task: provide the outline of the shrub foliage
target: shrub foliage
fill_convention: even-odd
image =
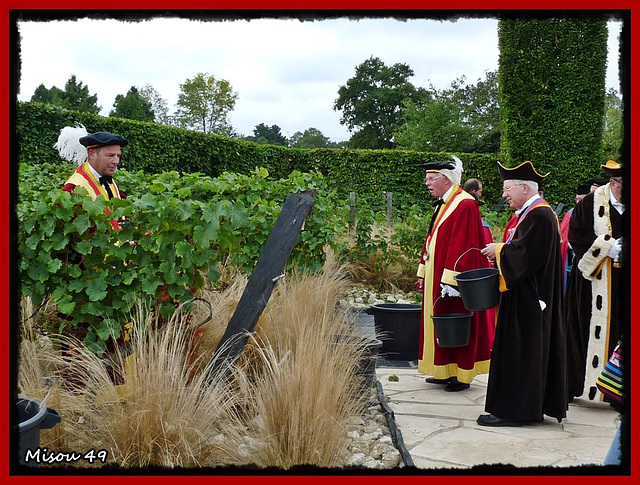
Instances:
[[[136,300],[151,301],[162,318],[169,318],[178,306],[192,300],[196,292],[208,281],[216,283],[221,266],[230,264],[249,274],[261,252],[284,202],[289,194],[310,189],[318,192],[314,207],[288,264],[316,270],[323,266],[325,245],[335,246],[340,227],[339,219],[346,221],[321,175],[294,171],[286,179],[270,180],[266,169],[261,168],[248,175],[226,173],[217,178],[196,174],[179,175],[176,171],[150,176],[142,172],[120,172],[118,179],[121,189],[134,195],[126,199],[91,199],[81,188],[70,194],[59,189],[74,168],[69,165],[42,164],[38,166],[20,165],[20,199],[16,207],[19,224],[18,243],[22,292],[38,306],[49,296],[55,303],[62,317],[60,330],[89,325],[84,342],[99,352],[110,337],[119,338],[122,327]],[[120,230],[113,229],[112,220],[120,220]]]

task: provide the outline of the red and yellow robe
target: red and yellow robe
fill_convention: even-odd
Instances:
[[[109,198],[105,188],[102,185],[95,177],[89,166],[89,162],[86,162],[79,166],[76,170],[70,177],[61,190],[71,193],[78,186],[84,187],[88,192],[89,196],[94,200],[101,195],[108,200]],[[127,197],[120,191],[113,179],[110,184],[111,192],[115,198],[123,199]],[[118,221],[114,220],[111,223],[114,229],[119,229]]]
[[[459,313],[470,313],[463,305],[462,298],[449,296],[441,297],[441,283],[457,287],[454,275],[467,270],[490,267],[490,262],[478,251],[485,247],[485,237],[481,218],[476,199],[462,190],[459,186],[454,185],[449,195],[442,205],[434,222],[431,232],[427,234],[417,275],[424,280],[424,287],[422,317],[423,323],[420,336],[418,372],[440,379],[455,377],[462,383],[470,383],[477,374],[488,373],[495,326],[491,311],[475,311],[472,317],[469,344],[463,347],[443,348],[437,344],[433,324],[432,315]]]
[[[515,226],[518,220],[518,216],[514,213],[511,217],[509,221],[507,223],[505,227],[502,239],[502,242],[507,242],[507,239],[508,241],[510,237],[512,237],[515,230]]]
[[[75,172],[68,179],[61,190],[71,193],[78,186],[84,187],[88,192],[89,196],[94,200],[101,195],[108,200],[109,198],[106,190],[96,178],[89,167],[89,162],[85,162],[77,168]],[[112,351],[116,344],[121,345],[129,340],[132,326],[131,321],[123,326],[122,335],[116,340],[109,340],[107,343],[108,350]],[[110,187],[114,198],[123,199],[127,197],[118,187],[116,183],[112,180]],[[131,354],[125,358],[125,371],[130,374],[135,364],[135,354]],[[121,229],[116,219],[111,220],[111,226],[115,229]],[[126,385],[117,386],[118,391],[122,396],[125,391]],[[105,213],[109,214],[108,206]]]

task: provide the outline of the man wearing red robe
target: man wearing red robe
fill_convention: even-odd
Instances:
[[[479,198],[482,196],[482,192],[483,188],[482,183],[479,179],[475,178],[471,178],[466,181],[463,188],[467,192],[475,198],[479,206],[486,204]],[[483,218],[482,220],[485,244],[482,247],[489,243],[493,242],[493,237],[492,233],[491,228],[487,222]]]
[[[78,125],[73,127],[69,126],[63,128],[54,147],[63,159],[76,163],[78,167],[71,175],[62,188],[62,190],[71,193],[78,187],[83,187],[92,199],[102,196],[108,200],[115,198],[122,199],[126,198],[125,194],[118,188],[113,176],[120,162],[122,154],[122,148],[128,144],[128,140],[121,136],[107,132],[101,131],[89,134],[83,125]],[[117,343],[121,344],[128,339],[131,324],[127,323],[121,336],[117,339]],[[114,219],[110,221],[112,227],[117,230],[124,221],[123,219],[119,221]],[[107,343],[108,350],[113,351],[114,343],[111,338]],[[79,323],[80,334],[86,330],[87,324]],[[69,316],[60,313],[59,317],[69,320]]]
[[[436,162],[425,164],[426,176],[425,183],[432,196],[437,199],[435,211],[426,237],[418,270],[419,286],[423,291],[422,325],[420,334],[418,372],[431,376],[425,380],[429,383],[445,385],[445,391],[454,392],[468,389],[475,375],[488,373],[494,332],[494,322],[487,311],[473,311],[468,345],[458,347],[443,347],[439,345],[434,329],[432,315],[459,314],[469,314],[456,287],[455,275],[468,270],[489,267],[489,261],[479,253],[485,243],[481,218],[476,199],[459,186],[462,170],[462,162],[453,155],[450,161]]]
[[[107,200],[113,198],[125,198],[124,194],[120,191],[113,179],[113,175],[119,164],[122,155],[120,149],[128,144],[128,139],[105,131],[89,134],[80,127],[66,127],[62,131],[58,142],[55,146],[63,157],[78,162],[79,166],[63,186],[63,190],[71,192],[78,186],[86,188],[90,196],[94,199],[101,194]],[[85,148],[84,154],[78,143]]]

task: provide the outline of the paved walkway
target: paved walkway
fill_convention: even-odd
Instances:
[[[550,467],[571,467],[600,466],[603,462],[614,436],[618,421],[618,413],[606,404],[577,399],[570,405],[567,418],[560,425],[555,418],[546,417],[542,423],[517,427],[484,427],[477,424],[475,419],[484,412],[487,375],[477,376],[469,389],[459,392],[445,392],[442,385],[428,384],[411,362],[394,365],[393,361],[378,360],[376,373],[395,418],[395,422],[415,466],[420,469],[466,469],[483,465],[491,465],[489,472],[509,466],[544,468],[547,473]],[[387,379],[391,375],[398,376],[398,381]],[[599,468],[593,474],[600,474],[603,470]],[[581,468],[581,474],[590,472]],[[565,473],[569,470],[558,470]]]

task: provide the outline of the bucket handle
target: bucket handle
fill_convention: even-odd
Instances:
[[[432,316],[433,314],[435,309],[435,305],[439,299],[440,300],[442,297],[443,296],[438,296],[434,302],[433,301],[432,310]]]
[[[435,309],[435,305],[437,302],[439,300],[443,297],[439,295],[433,303],[431,311],[431,315],[433,318],[434,314],[433,316]],[[474,312],[472,311],[470,311],[470,312],[472,316]]]
[[[472,250],[476,250],[480,251],[483,249],[472,247],[465,251],[459,256],[454,264],[453,270],[455,273],[457,264],[462,257],[470,251]]]

